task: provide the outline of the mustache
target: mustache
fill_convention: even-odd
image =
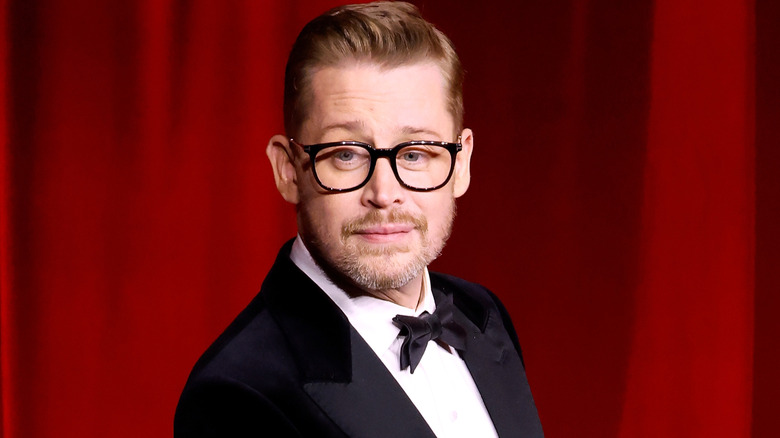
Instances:
[[[407,212],[397,210],[393,210],[386,214],[378,210],[373,210],[361,217],[351,220],[342,226],[341,236],[344,241],[350,236],[366,228],[374,226],[380,226],[390,224],[410,224],[420,231],[424,234],[428,231],[428,223],[426,218],[421,215],[417,216]]]

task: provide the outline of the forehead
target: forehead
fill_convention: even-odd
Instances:
[[[312,97],[310,110],[302,131],[313,136],[326,136],[333,131],[346,131],[367,136],[384,136],[403,131],[415,131],[428,132],[443,137],[451,137],[454,127],[447,103],[446,82],[439,66],[432,62],[417,63],[388,68],[372,63],[351,62],[343,65],[321,68],[312,75],[311,86]]]

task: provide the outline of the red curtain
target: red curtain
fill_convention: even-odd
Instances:
[[[417,5],[454,40],[466,67],[466,122],[476,133],[472,188],[461,200],[453,238],[434,268],[486,284],[505,301],[518,329],[531,383],[547,437],[776,436],[780,428],[773,402],[780,394],[777,347],[780,279],[780,151],[780,84],[780,6],[768,0],[718,0],[704,5],[688,0],[485,2],[417,0]],[[169,436],[177,397],[195,360],[259,288],[280,244],[294,235],[294,211],[277,195],[263,149],[270,135],[281,132],[281,87],[286,53],[302,24],[339,1],[196,1],[0,0],[0,17],[4,30],[0,47],[0,135],[0,381],[3,437]]]
[[[639,254],[640,269],[627,382],[620,437],[648,436],[648,423],[656,430],[674,430],[678,436],[749,436],[752,391],[750,377],[753,356],[754,220],[754,115],[752,37],[751,2],[715,1],[708,4],[709,13],[700,17],[697,1],[656,1],[651,52],[651,89]],[[700,18],[692,25],[691,18]]]

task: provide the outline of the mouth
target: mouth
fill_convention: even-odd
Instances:
[[[377,210],[373,210],[364,216],[351,221],[345,224],[341,231],[342,242],[346,244],[348,239],[353,238],[362,243],[380,245],[404,246],[411,244],[417,233],[422,239],[426,235],[428,227],[427,221],[424,217],[401,211],[392,211],[387,215]]]
[[[416,228],[415,224],[395,223],[390,224],[374,225],[361,228],[353,231],[353,235],[358,237],[368,242],[375,243],[392,243],[399,242],[407,238]]]

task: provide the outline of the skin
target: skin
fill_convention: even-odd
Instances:
[[[308,156],[281,134],[272,137],[267,148],[277,187],[284,199],[297,206],[298,227],[305,244],[316,261],[337,284],[352,294],[367,294],[411,308],[417,308],[422,287],[422,269],[438,255],[449,235],[457,197],[465,194],[470,182],[470,160],[473,147],[473,134],[468,128],[456,133],[454,119],[448,110],[445,83],[439,67],[433,63],[415,63],[388,69],[368,62],[354,62],[318,69],[311,78],[312,103],[297,142],[303,145],[348,140],[366,142],[378,148],[391,148],[401,142],[415,140],[456,141],[459,134],[464,148],[457,156],[453,175],[446,187],[430,192],[416,192],[403,188],[396,179],[388,160],[380,159],[369,182],[360,189],[345,193],[328,193],[317,184],[312,174]]]

